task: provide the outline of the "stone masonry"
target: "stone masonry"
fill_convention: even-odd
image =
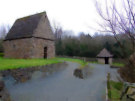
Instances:
[[[18,21],[17,19],[7,35],[3,43],[4,49],[4,57],[7,58],[26,58],[24,59],[31,58],[45,58],[45,54],[47,55],[46,58],[51,58],[55,57],[55,48],[54,37],[49,21],[45,12],[41,13],[40,13],[33,15],[18,19]],[[46,48],[46,53],[45,50],[45,46]]]

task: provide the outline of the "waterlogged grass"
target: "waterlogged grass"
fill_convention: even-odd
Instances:
[[[57,58],[58,60],[67,61],[73,62],[77,63],[81,65],[79,68],[82,68],[86,66],[87,64],[88,66],[88,63],[82,60],[78,59],[66,58]]]
[[[49,64],[53,64],[61,62],[56,58],[50,59],[8,59],[0,57],[0,70],[11,69],[19,68],[23,68],[37,66],[41,66]]]
[[[112,63],[112,66],[120,67],[124,67],[124,64],[122,63]]]

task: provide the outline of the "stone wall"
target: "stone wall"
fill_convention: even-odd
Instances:
[[[32,56],[34,56],[31,58],[43,58],[44,56],[44,47],[47,47],[47,55],[48,53],[47,58],[51,58],[55,57],[55,45],[54,41],[46,40],[41,39],[33,38],[33,52]]]
[[[105,59],[103,58],[98,58],[98,63],[105,64]]]
[[[25,39],[11,40],[12,41],[8,40],[10,41],[4,41],[3,45],[4,47],[4,57],[7,58],[31,58],[31,54],[33,46],[32,48],[32,38],[27,38]]]
[[[34,30],[33,35],[33,36],[43,38],[50,39],[54,40],[54,35],[50,25],[50,23],[48,19],[47,14],[46,16],[42,16],[42,17],[39,22],[37,28]]]
[[[98,63],[105,64],[105,59],[103,58],[98,58]],[[112,58],[108,58],[110,59],[108,60],[110,65],[112,64]]]
[[[109,63],[111,66],[112,62],[112,58],[109,58]]]
[[[7,58],[44,58],[44,47],[47,47],[48,51],[47,49],[47,58],[51,58],[55,57],[55,46],[54,41],[47,40],[36,38],[32,37],[34,38],[28,38],[22,39],[12,40],[4,41],[3,45],[4,47],[4,57]]]

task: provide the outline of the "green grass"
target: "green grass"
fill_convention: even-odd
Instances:
[[[78,63],[82,66],[79,67],[82,68],[86,65],[87,65],[87,62],[85,62],[79,59],[65,58],[60,58],[46,59],[9,59],[1,57],[0,58],[0,70],[13,69],[20,68],[24,68],[37,66],[41,66],[49,64],[53,64],[58,63],[64,61],[69,61],[73,62]]]
[[[0,61],[0,70],[11,69],[19,68],[23,68],[37,66],[41,66],[49,64],[53,64],[61,62],[56,58],[52,59],[10,59],[2,58],[1,56]]]
[[[112,63],[112,66],[120,67],[124,67],[124,64],[122,63]]]
[[[122,89],[123,85],[124,84],[120,82],[110,81],[111,86],[116,89],[120,91]]]
[[[88,64],[88,63],[82,60],[78,59],[66,58],[64,58],[60,57],[62,58],[57,58],[58,60],[67,61],[73,62],[77,63],[81,65],[79,68],[82,68]]]
[[[112,98],[112,101],[119,101],[121,94],[123,86],[123,83],[120,82],[110,81],[110,88],[112,88],[108,90],[108,96],[111,100]]]

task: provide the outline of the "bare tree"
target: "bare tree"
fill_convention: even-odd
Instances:
[[[101,18],[103,19],[104,23],[100,24],[99,24],[105,33],[106,32],[113,33],[114,37],[122,49],[123,53],[124,54],[125,54],[123,45],[120,41],[117,34],[122,34],[126,35],[129,39],[132,45],[132,49],[131,47],[132,52],[135,52],[135,1],[133,0],[119,0],[119,4],[118,5],[118,0],[114,1],[116,0],[109,0],[109,3],[108,0],[105,0],[105,6],[103,9],[101,6],[99,3],[99,2],[96,1],[96,5],[97,11]]]
[[[97,11],[101,18],[103,19],[104,23],[99,25],[103,28],[103,31],[113,33],[114,37],[120,46],[122,50],[123,56],[126,54],[125,51],[125,49],[123,45],[119,39],[119,38],[117,34],[124,34],[124,36],[127,36],[131,44],[131,49],[132,53],[135,53],[135,1],[133,0],[117,0],[117,2],[114,0],[108,0],[112,2],[107,2],[107,0],[106,0],[105,5],[105,9],[102,9],[98,2],[96,2],[96,5]],[[132,54],[129,59],[126,60],[126,63],[125,68],[120,68],[119,70],[121,77],[125,80],[129,82],[135,82],[135,54]]]
[[[55,20],[53,24],[53,29],[56,41],[57,39],[60,40],[61,40],[63,32],[63,30],[60,24],[55,22]]]
[[[4,39],[8,32],[10,28],[9,25],[1,25],[0,28],[0,38],[3,39]]]
[[[10,28],[9,25],[1,25],[0,28],[0,52],[3,52],[4,51],[3,48],[2,44],[4,39],[5,39],[5,37],[7,34]]]
[[[62,24],[57,23],[59,22],[54,21],[52,29],[53,29],[56,40],[60,40],[66,37],[73,36],[74,36],[75,33],[71,30],[64,30],[62,26],[60,25]]]

